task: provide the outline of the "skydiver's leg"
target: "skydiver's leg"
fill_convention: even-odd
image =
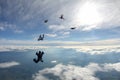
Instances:
[[[35,63],[37,63],[41,60],[38,59],[33,59]]]
[[[41,35],[38,37],[41,38]]]
[[[38,62],[34,57],[33,61],[36,63],[38,63]]]

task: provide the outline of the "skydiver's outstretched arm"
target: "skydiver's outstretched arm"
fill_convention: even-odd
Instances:
[[[40,62],[38,60],[34,58],[33,61],[36,63]]]
[[[41,34],[38,39],[38,42],[41,38]]]
[[[41,55],[42,57],[44,53],[44,52],[42,50]]]
[[[41,35],[38,37],[41,38]]]

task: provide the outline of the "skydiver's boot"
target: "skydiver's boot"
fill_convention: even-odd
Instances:
[[[40,61],[43,62],[43,60]]]

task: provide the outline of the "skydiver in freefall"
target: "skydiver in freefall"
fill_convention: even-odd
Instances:
[[[48,21],[49,20],[44,20],[44,23],[47,23]]]
[[[63,14],[61,14],[61,16],[59,18],[64,20]]]
[[[38,39],[38,41],[45,39],[44,38],[44,33],[41,37],[41,34]]]
[[[77,27],[73,27],[69,29],[73,29],[72,30],[76,28]]]
[[[34,58],[33,61],[36,63],[40,62],[39,61],[43,62],[42,57],[44,53],[44,52],[39,51],[39,53],[37,52],[36,51],[37,59]]]

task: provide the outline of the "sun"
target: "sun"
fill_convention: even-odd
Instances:
[[[99,11],[98,12],[99,7],[100,6],[96,4],[91,2],[86,2],[88,3],[82,4],[84,5],[80,7],[79,10],[79,12],[78,10],[75,16],[77,16],[74,18],[76,18],[78,23],[81,25],[89,25],[89,26],[98,24],[99,23],[102,21],[102,17]]]

